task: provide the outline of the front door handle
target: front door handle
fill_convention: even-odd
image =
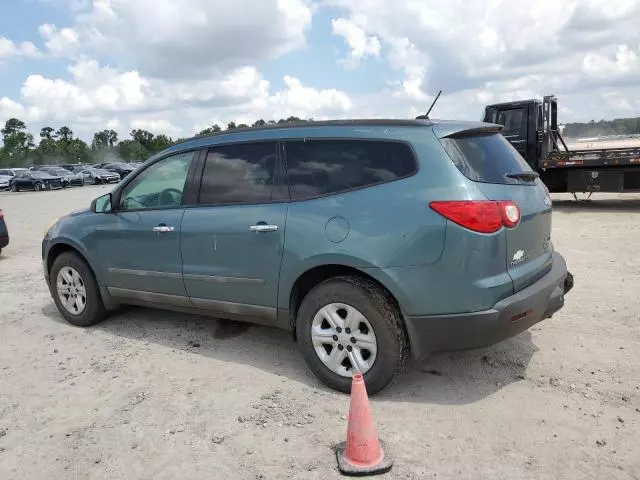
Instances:
[[[277,231],[279,226],[275,225],[263,224],[256,224],[258,225],[254,225],[250,226],[250,230],[256,232],[260,233]]]
[[[153,232],[164,233],[168,232],[172,232],[174,231],[174,227],[173,226],[159,225],[160,226],[153,227]]]

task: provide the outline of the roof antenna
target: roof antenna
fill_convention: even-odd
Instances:
[[[417,116],[416,119],[420,119],[424,120],[425,119],[429,120],[429,115],[439,98],[442,92],[442,90],[440,90],[431,105],[426,114]]]

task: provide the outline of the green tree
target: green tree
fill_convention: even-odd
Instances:
[[[5,126],[0,131],[3,141],[3,148],[2,161],[5,165],[14,166],[24,166],[30,153],[35,146],[33,137],[30,133],[26,131],[26,124],[17,118],[11,118],[5,122]]]
[[[119,156],[124,160],[128,162],[142,160],[146,159],[149,155],[149,151],[141,143],[136,140],[127,139],[119,142],[117,146],[117,151]]]
[[[267,124],[264,119],[260,119],[256,121],[252,124],[252,127],[262,127],[266,125]]]
[[[115,131],[111,129],[103,131],[106,133],[108,141],[109,148],[114,148],[118,141],[118,133]]]
[[[149,153],[154,154],[159,152],[169,147],[174,141],[170,138],[163,134],[155,136],[152,140],[151,145],[152,147]]]
[[[106,130],[104,131],[94,133],[93,139],[92,141],[91,148],[94,152],[98,152],[104,150],[106,150],[109,146],[109,138]]]
[[[151,151],[152,147],[152,143],[154,136],[151,132],[143,129],[135,129],[131,131],[130,135],[132,139],[142,145],[147,151]]]
[[[232,122],[229,122],[227,126],[227,130],[232,130],[238,128],[235,122],[231,121]]]
[[[54,138],[56,136],[52,127],[46,126],[48,127],[43,127],[40,132],[40,136],[42,139],[46,139],[50,140]]]
[[[212,126],[207,128],[200,131],[196,136],[201,136],[210,135],[216,133],[223,131],[222,130],[220,126],[216,124]]]
[[[70,142],[73,138],[73,132],[70,128],[66,126],[61,126],[56,132],[56,134],[60,141]]]
[[[90,148],[87,143],[82,140],[77,138],[71,140],[67,143],[66,160],[71,163],[85,163],[91,160]]]

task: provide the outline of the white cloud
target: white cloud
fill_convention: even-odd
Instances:
[[[75,54],[79,46],[79,35],[75,30],[66,27],[59,29],[54,24],[42,24],[38,29],[41,36],[45,41],[45,45],[51,54],[58,56],[67,56]]]
[[[33,58],[37,58],[41,56],[41,54],[37,47],[31,41],[25,41],[18,43],[16,43],[5,37],[0,37],[0,59],[8,57],[19,56]]]
[[[340,63],[347,68],[356,68],[364,58],[368,56],[379,57],[381,46],[379,39],[375,36],[368,36],[364,30],[350,20],[343,18],[332,19],[332,34],[342,36],[350,49],[349,57],[340,60]]]
[[[341,8],[351,24],[368,35],[379,39],[385,59],[400,79],[393,83],[392,94],[397,101],[396,108],[412,111],[442,88],[444,94],[436,110],[464,113],[466,118],[479,118],[478,109],[486,99],[520,98],[554,93],[573,107],[567,109],[572,117],[587,118],[592,114],[576,100],[584,93],[591,92],[602,112],[593,116],[621,114],[626,108],[624,102],[605,101],[605,93],[613,90],[640,97],[640,53],[637,34],[640,21],[640,2],[634,0],[537,0],[524,8],[517,2],[502,0],[429,2],[412,0],[398,0],[391,2],[384,0],[325,0],[324,4]]]
[[[76,15],[72,26],[63,28],[47,24],[41,26],[41,33],[51,53],[74,56],[77,50],[91,55],[98,54],[116,57],[123,64],[134,65],[137,70],[146,75],[158,78],[179,78],[208,77],[212,71],[221,71],[256,62],[271,59],[305,46],[305,34],[311,23],[312,12],[307,0],[238,0],[234,2],[223,0],[93,0],[91,8]]]
[[[156,134],[163,134],[174,137],[178,136],[182,133],[182,129],[172,123],[170,119],[166,118],[159,118],[155,115],[152,117],[136,117],[131,120],[130,125],[131,129],[142,129],[147,130]]]
[[[230,121],[251,123],[259,118],[269,120],[291,116],[323,118],[346,115],[353,107],[352,100],[346,93],[336,89],[316,89],[305,85],[297,78],[284,75],[284,88],[273,92],[269,83],[255,67],[241,67],[207,80],[175,81],[145,77],[135,70],[123,72],[99,65],[96,60],[83,59],[67,67],[72,79],[49,78],[39,74],[28,75],[22,86],[20,102],[5,97],[0,100],[0,121],[13,116],[19,116],[28,122],[46,122],[56,124],[71,124],[80,133],[90,137],[94,131],[109,127],[126,136],[131,128],[143,128],[173,136],[192,134],[193,125],[225,124]]]

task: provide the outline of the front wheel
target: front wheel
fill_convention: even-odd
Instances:
[[[371,280],[355,276],[346,276],[330,279],[316,286],[305,296],[298,312],[296,324],[298,342],[307,364],[317,377],[330,388],[346,393],[350,391],[352,374],[363,373],[368,392],[373,395],[389,384],[404,365],[408,356],[408,342],[400,313],[392,297]]]
[[[54,260],[50,273],[51,293],[58,309],[65,319],[72,325],[86,327],[99,322],[105,318],[106,312],[95,278],[87,263],[78,255],[72,252],[64,252]]]
[[[18,186],[15,183],[11,185],[11,191],[14,192],[18,192],[19,190]]]
[[[40,182],[36,182],[34,185],[34,190],[37,192],[41,191],[43,187],[41,183]]]

